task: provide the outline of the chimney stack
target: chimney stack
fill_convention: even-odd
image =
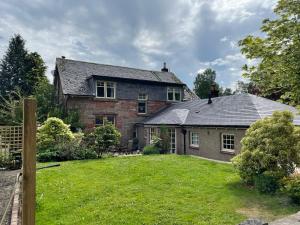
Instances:
[[[168,72],[169,71],[167,67],[166,66],[166,62],[163,63],[163,68],[160,70],[163,72]]]
[[[67,58],[65,56],[61,56],[62,60],[63,59]]]
[[[214,81],[211,85],[210,90],[208,97],[208,104],[211,104],[212,102],[212,98],[218,97],[219,95],[219,91],[216,87],[216,83]]]

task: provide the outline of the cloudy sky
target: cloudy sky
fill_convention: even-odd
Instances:
[[[237,80],[241,79],[241,66],[248,61],[240,53],[237,41],[249,34],[260,35],[259,29],[264,18],[270,18],[274,17],[272,10],[276,4],[276,0],[125,0],[90,0],[86,1],[72,0],[65,1],[37,0],[0,0],[0,57],[1,59],[7,48],[9,40],[14,33],[20,33],[26,41],[27,48],[31,51],[37,51],[44,59],[48,67],[47,75],[52,81],[51,72],[54,68],[55,58],[63,55],[68,58],[101,63],[157,70],[161,68],[163,61],[167,62],[168,67],[192,88],[194,78],[198,72],[210,67],[217,71],[217,80],[223,87],[234,87]]]

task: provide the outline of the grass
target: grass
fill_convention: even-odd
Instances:
[[[106,224],[104,225],[125,224],[131,225],[138,224],[191,224],[214,225],[236,224],[249,217],[257,217],[270,220],[297,212],[300,208],[289,203],[286,198],[277,195],[273,196],[262,195],[251,189],[242,185],[239,178],[233,169],[231,165],[212,162],[188,156],[168,155],[109,158],[104,160],[93,160],[65,162],[59,167],[37,171],[37,224],[44,225],[66,225],[70,224],[83,225]]]

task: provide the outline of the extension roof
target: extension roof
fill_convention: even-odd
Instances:
[[[218,127],[218,126],[223,127],[248,127],[257,120],[269,116],[271,116],[274,111],[281,111],[288,110],[295,114],[294,125],[300,125],[300,116],[296,108],[275,101],[249,94],[238,94],[236,95],[224,96],[211,99],[213,103],[209,104],[207,99],[201,99],[178,103],[171,106],[155,115],[149,119],[144,120],[144,125],[159,125],[163,124],[168,125],[176,125]]]
[[[78,95],[92,95],[91,91],[88,84],[88,79],[94,76],[99,77],[105,77],[127,79],[142,81],[154,82],[163,83],[184,85],[176,76],[173,72],[167,72],[155,71],[132,68],[117,66],[93,63],[74,60],[67,59],[63,58],[56,58],[56,66],[60,77],[63,93],[63,94]]]

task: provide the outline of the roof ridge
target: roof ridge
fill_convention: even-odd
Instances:
[[[122,66],[109,64],[98,63],[94,62],[90,62],[79,60],[70,59],[64,58],[65,59],[57,57],[56,60],[65,60],[77,62],[91,64],[99,65],[104,66],[109,66],[122,68],[138,70],[143,71],[152,72],[156,73],[157,72],[161,73],[161,71],[155,70],[150,70],[138,68],[130,67],[126,66]],[[169,73],[174,75],[174,73],[169,71],[167,72],[163,72],[165,73]]]

